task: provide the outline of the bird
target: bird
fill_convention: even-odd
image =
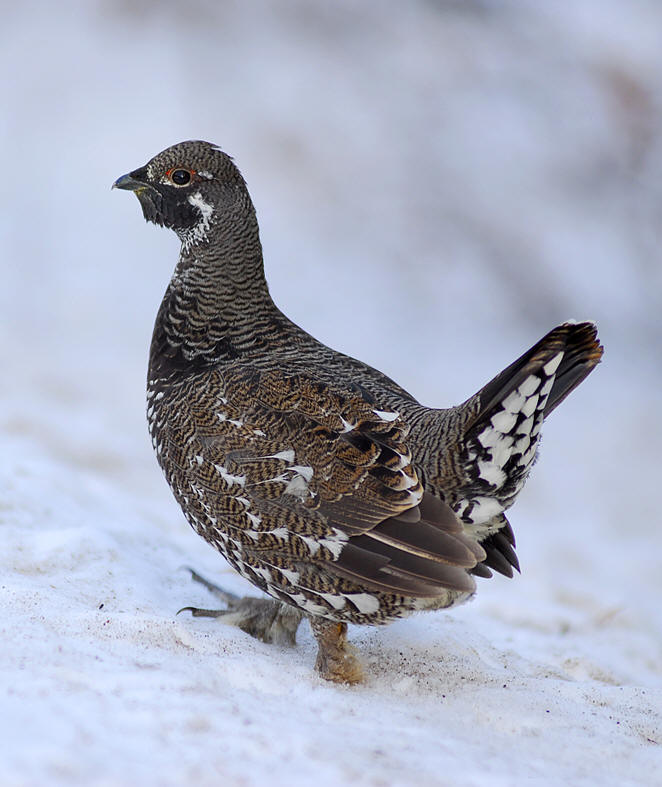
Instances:
[[[517,498],[537,458],[542,422],[595,367],[604,353],[593,321],[568,321],[555,327],[464,403],[449,408],[429,409],[381,371],[319,342],[280,311],[269,293],[256,213],[244,179],[231,157],[213,143],[194,140],[177,143],[114,182],[113,187],[135,192],[147,221],[175,231],[181,243],[179,258],[157,314],[149,354],[146,413],[152,444],[166,479],[190,526],[265,596],[238,597],[191,573],[225,602],[221,611],[185,607],[195,615],[213,615],[265,642],[293,645],[299,624],[307,617],[317,644],[316,671],[325,680],[352,685],[365,679],[360,657],[347,639],[347,624],[382,625],[416,612],[451,608],[475,596],[477,579],[520,571],[514,534],[505,513]]]

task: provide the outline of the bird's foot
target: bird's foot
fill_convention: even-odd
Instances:
[[[265,599],[254,597],[240,597],[226,591],[202,577],[190,568],[193,580],[203,585],[226,604],[226,609],[218,610],[204,609],[193,607],[183,607],[179,612],[190,611],[194,617],[213,617],[228,625],[234,625],[246,633],[266,643],[292,647],[296,644],[296,633],[303,616],[301,612],[296,608],[273,599]]]
[[[356,684],[363,681],[363,671],[360,663],[347,639],[347,624],[334,622],[318,617],[310,618],[311,627],[318,644],[318,652],[315,666],[317,671],[324,679],[338,683]]]

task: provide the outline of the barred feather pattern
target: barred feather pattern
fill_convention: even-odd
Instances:
[[[361,399],[331,393],[326,385],[275,371],[256,373],[253,369],[231,364],[227,369],[186,379],[186,384],[155,378],[148,388],[148,419],[156,454],[175,495],[193,529],[215,546],[244,577],[267,593],[310,614],[354,623],[381,623],[416,609],[415,597],[385,591],[394,575],[380,575],[373,565],[354,566],[347,558],[363,552],[355,537],[347,555],[351,535],[358,537],[381,523],[418,507],[424,493],[404,440],[406,432],[393,413],[378,411]],[[458,591],[411,582],[411,591],[431,594],[440,606],[449,605]],[[483,553],[477,545],[465,546],[461,532],[453,541],[466,566],[472,567]],[[456,571],[470,593],[474,590],[463,569],[440,564],[440,580]],[[409,590],[406,574],[393,587]],[[389,562],[379,557],[377,570]],[[345,498],[351,499],[351,506],[342,505]]]

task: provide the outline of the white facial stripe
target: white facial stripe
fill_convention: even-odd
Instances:
[[[189,249],[191,246],[207,239],[214,211],[213,206],[205,201],[199,191],[188,197],[188,202],[200,211],[201,215],[200,221],[186,233],[184,237],[183,244],[185,249]]]

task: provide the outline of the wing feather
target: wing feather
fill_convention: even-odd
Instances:
[[[464,532],[462,524],[447,504],[423,490],[407,441],[408,428],[399,416],[365,399],[360,392],[336,391],[301,373],[265,372],[238,366],[215,383],[222,392],[217,413],[192,410],[194,428],[179,463],[190,462],[187,472],[202,509],[218,510],[219,498],[233,498],[237,505],[222,505],[233,543],[250,552],[274,582],[274,572],[284,568],[286,576],[308,576],[307,570],[294,571],[286,566],[320,563],[320,575],[334,575],[370,591],[431,599],[452,590],[471,594],[476,586],[469,572],[487,557],[480,545]]]

